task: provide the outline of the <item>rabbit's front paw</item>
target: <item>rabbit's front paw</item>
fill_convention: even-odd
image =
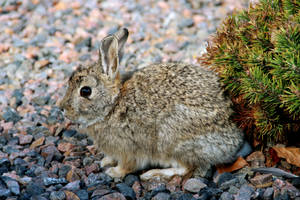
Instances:
[[[103,167],[101,168],[108,166],[115,166],[117,163],[113,158],[109,156],[105,156],[101,161],[100,163],[100,167]]]
[[[183,176],[188,173],[188,170],[185,168],[169,168],[165,169],[153,169],[146,172],[141,175],[140,176],[141,180],[146,181],[154,178],[158,179],[169,180],[174,176],[176,175]]]
[[[126,170],[125,170],[119,166],[115,166],[117,167],[112,167],[107,169],[107,170],[104,172],[108,175],[113,178],[123,178],[126,174]]]

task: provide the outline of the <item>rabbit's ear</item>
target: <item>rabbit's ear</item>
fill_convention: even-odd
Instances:
[[[120,61],[123,54],[123,48],[128,36],[128,32],[127,29],[123,29],[112,35],[110,35],[104,38],[101,42],[99,52],[99,58],[100,64],[102,67],[102,73],[104,73],[108,75],[112,80],[116,80],[114,79],[119,78],[119,61]]]
[[[123,56],[123,52],[124,46],[127,40],[128,36],[128,34],[129,34],[127,29],[125,28],[123,28],[121,29],[113,35],[117,38],[118,42],[118,48],[119,62],[120,62]]]

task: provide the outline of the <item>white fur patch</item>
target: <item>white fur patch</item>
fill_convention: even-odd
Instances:
[[[176,175],[181,176],[185,175],[188,172],[186,168],[168,168],[166,169],[156,169],[150,170],[146,172],[140,176],[141,180],[146,181],[152,179],[158,178],[159,179],[165,179],[169,180],[170,179],[174,176]]]

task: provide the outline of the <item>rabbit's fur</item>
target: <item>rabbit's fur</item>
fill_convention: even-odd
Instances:
[[[61,106],[65,111],[66,117],[87,127],[87,131],[92,137],[96,145],[107,157],[102,160],[101,166],[109,165],[117,161],[117,166],[109,168],[106,172],[113,177],[123,177],[127,174],[144,168],[149,165],[158,165],[164,167],[172,167],[171,169],[151,170],[142,175],[143,180],[156,176],[170,177],[176,174],[183,175],[196,168],[200,169],[204,175],[211,165],[232,161],[243,142],[243,134],[229,118],[232,113],[230,106],[231,101],[225,97],[216,74],[203,68],[187,64],[174,63],[154,64],[137,71],[127,80],[123,80],[119,70],[119,60],[128,35],[127,29],[121,29],[120,31],[103,39],[100,46],[99,62],[86,68],[80,68],[72,74],[69,80],[69,86],[65,96],[61,102]],[[91,88],[91,94],[87,97],[81,97],[80,92],[85,85]]]

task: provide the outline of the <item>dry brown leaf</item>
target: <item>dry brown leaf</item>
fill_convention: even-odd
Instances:
[[[217,166],[217,169],[219,173],[229,172],[233,172],[234,171],[242,168],[246,166],[247,165],[248,165],[247,161],[245,160],[243,159],[245,158],[239,157],[238,158],[233,164],[224,166]]]
[[[279,158],[285,158],[288,163],[295,165],[298,167],[300,167],[300,148],[292,147],[272,147],[276,152]]]

